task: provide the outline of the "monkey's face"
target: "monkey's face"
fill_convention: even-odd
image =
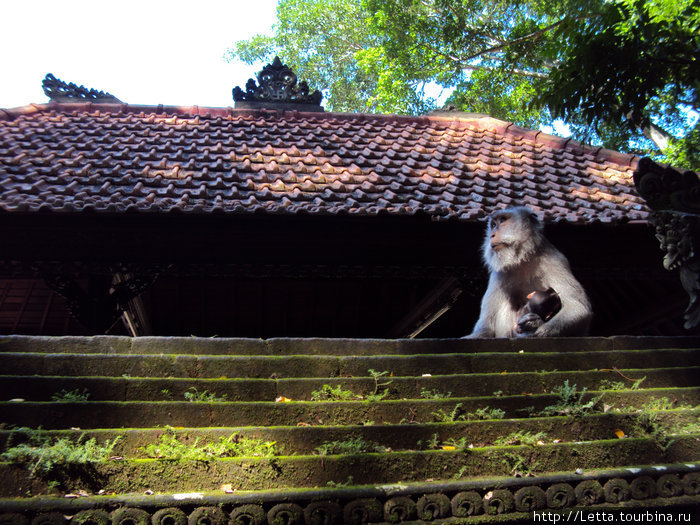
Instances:
[[[483,246],[484,258],[491,271],[501,271],[521,264],[527,260],[536,250],[541,241],[540,224],[533,212],[526,208],[516,207],[495,212],[489,218],[486,235]]]
[[[488,229],[489,237],[489,242],[492,249],[497,252],[501,250],[513,242],[513,233],[515,229],[514,224],[514,219],[510,214],[503,212],[492,215],[489,219]]]

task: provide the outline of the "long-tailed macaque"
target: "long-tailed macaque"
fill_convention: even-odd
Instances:
[[[587,334],[592,315],[591,305],[582,286],[572,274],[566,257],[544,237],[542,224],[530,209],[523,207],[514,207],[495,212],[490,216],[482,249],[484,261],[490,272],[488,287],[482,299],[480,315],[469,338],[512,337],[517,335],[531,335],[539,337],[554,336],[581,336]],[[546,290],[550,288],[556,289],[561,301],[561,310],[530,334],[520,334],[516,332],[519,311],[527,302],[527,296],[534,290]]]

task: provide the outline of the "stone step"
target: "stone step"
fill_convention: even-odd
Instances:
[[[19,398],[32,401],[49,401],[62,392],[75,392],[84,394],[92,401],[108,400],[127,401],[143,400],[150,401],[167,401],[184,400],[186,392],[206,392],[229,401],[271,401],[281,396],[293,400],[312,400],[312,392],[321,390],[324,385],[350,391],[364,398],[377,390],[377,384],[372,377],[252,379],[244,378],[211,378],[207,379],[76,376],[0,375],[0,400]],[[380,384],[388,383],[379,390],[389,389],[386,399],[420,398],[434,396],[459,397],[492,395],[495,391],[503,395],[532,394],[549,392],[568,381],[581,389],[598,390],[616,382],[616,388],[633,387],[636,380],[642,380],[636,388],[659,388],[696,386],[700,377],[700,367],[668,367],[670,368],[606,369],[587,371],[528,372],[476,374],[459,374],[410,377],[385,376],[377,379]]]
[[[33,523],[61,523],[64,516],[72,517],[74,523],[148,523],[165,524],[204,523],[215,525],[234,523],[262,524],[269,523],[288,523],[361,525],[367,523],[456,523],[513,522],[532,523],[534,510],[544,519],[553,520],[553,513],[562,512],[570,518],[594,523],[602,519],[612,522],[639,521],[692,522],[700,499],[697,491],[700,464],[684,463],[624,468],[612,468],[579,473],[563,472],[516,478],[512,476],[396,484],[374,484],[363,486],[254,491],[171,493],[167,494],[90,496],[73,499],[49,497],[20,498],[0,500],[0,523],[18,525]]]
[[[432,422],[436,420],[436,412],[447,418],[457,408],[457,416],[487,409],[503,410],[504,417],[513,418],[528,417],[556,403],[558,398],[553,394],[452,398],[445,400],[411,399],[407,400],[298,402],[235,402],[141,401],[119,402],[115,401],[59,402],[0,402],[0,411],[6,424],[48,429],[71,428],[107,428],[169,426],[179,427],[194,426],[202,427],[319,424],[333,425],[362,424],[368,421],[379,423],[395,423]],[[679,405],[700,406],[700,387],[655,389],[595,392],[587,392],[583,397],[584,404],[597,395],[603,395],[598,405],[641,409],[662,400]]]
[[[448,353],[500,352],[505,353],[524,351],[547,352],[551,351],[582,352],[592,351],[679,348],[700,348],[700,337],[639,337],[629,336],[570,338],[472,339],[334,339],[312,338],[274,338],[268,339],[173,337],[143,337],[133,338],[122,336],[64,336],[60,337],[9,335],[0,337],[0,352],[131,354],[238,355],[280,356],[289,355],[394,355]]]
[[[76,442],[94,439],[100,444],[118,439],[112,455],[134,459],[149,457],[143,447],[158,444],[164,435],[172,436],[184,446],[196,443],[199,447],[235,436],[265,442],[273,442],[276,455],[320,454],[324,444],[360,439],[392,451],[426,449],[431,447],[439,449],[452,443],[463,442],[463,446],[482,447],[494,445],[507,441],[511,444],[519,444],[518,440],[541,433],[537,441],[544,443],[565,442],[583,442],[614,438],[621,429],[627,437],[647,437],[648,433],[639,412],[631,410],[624,412],[595,413],[575,418],[558,416],[554,417],[534,417],[523,419],[496,419],[467,421],[400,424],[332,425],[222,427],[121,428],[25,431],[21,429],[0,431],[0,453],[9,446],[32,441],[28,436],[38,435],[52,440],[67,439]],[[659,410],[645,411],[644,417],[653,417],[658,424],[669,429],[684,429],[698,422],[700,408],[690,409]]]
[[[437,450],[363,453],[359,454],[227,458],[207,461],[181,459],[177,461],[158,459],[116,459],[84,465],[74,465],[62,481],[63,488],[72,491],[83,490],[121,493],[214,491],[228,483],[238,490],[264,490],[297,487],[313,488],[339,484],[383,484],[515,475],[520,474],[603,469],[614,463],[618,468],[638,466],[640,456],[651,464],[661,463],[700,462],[699,434],[674,437],[668,447],[662,450],[654,439],[646,438],[612,439],[581,443],[564,443],[527,446],[484,447],[465,450]],[[40,493],[48,491],[48,484],[21,465],[0,465],[3,481],[0,487],[0,497],[19,497],[30,491]]]
[[[121,355],[64,353],[58,354],[0,352],[0,368],[4,375],[97,376],[220,378],[244,377],[249,378],[299,378],[353,376],[367,377],[370,370],[391,372],[394,376],[408,376],[511,372],[641,368],[661,368],[681,365],[691,367],[700,366],[700,348],[694,349],[676,349],[570,352],[477,353],[465,354],[434,354],[391,356],[387,355],[372,356],[296,355],[280,357],[262,356]]]
[[[75,337],[59,338],[0,336],[0,441],[6,462],[0,465],[0,525],[38,519],[55,511],[90,523],[89,509],[102,512],[93,523],[176,523],[274,523],[283,511],[282,523],[352,523],[442,519],[455,523],[466,517],[464,506],[502,514],[499,520],[517,519],[517,511],[598,504],[606,508],[631,504],[689,506],[700,504],[700,343],[699,338],[596,338],[496,340],[374,340]],[[240,457],[202,457],[201,445],[222,443],[257,441]],[[73,501],[77,504],[65,512],[59,497],[38,508],[25,494],[106,493]],[[88,448],[119,438],[104,460],[83,463],[68,458],[69,442],[78,444],[71,457],[86,457]],[[311,401],[312,393],[337,388],[351,393],[346,401]],[[212,401],[189,402],[184,394],[215,395]],[[567,407],[561,409],[562,385],[570,387]],[[106,513],[133,506],[132,517]],[[232,516],[244,506],[257,517]],[[54,458],[47,442],[66,449]],[[165,506],[176,510],[169,520],[162,521]],[[371,396],[387,388],[387,395],[380,400]],[[175,447],[177,460],[162,451]],[[89,393],[87,401],[69,397]],[[596,399],[595,409],[581,408]]]

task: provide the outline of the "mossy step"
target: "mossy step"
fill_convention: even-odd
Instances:
[[[445,353],[497,352],[538,351],[554,351],[587,352],[593,350],[615,350],[700,347],[700,337],[641,337],[619,336],[604,338],[529,338],[507,339],[335,339],[313,338],[274,338],[268,339],[171,337],[77,336],[65,336],[61,337],[8,335],[0,337],[0,352],[81,353],[134,354],[269,355],[326,355],[330,353],[341,355],[355,355]]]
[[[143,447],[160,443],[163,436],[173,437],[184,447],[195,445],[199,447],[235,436],[242,438],[274,443],[274,453],[278,455],[309,454],[320,453],[319,448],[330,443],[341,444],[360,439],[371,447],[375,445],[392,450],[423,450],[431,447],[438,448],[456,443],[480,447],[499,443],[520,444],[516,441],[541,434],[536,440],[546,443],[600,440],[614,438],[620,430],[628,437],[647,437],[648,429],[645,425],[646,418],[651,418],[668,433],[676,432],[681,433],[684,428],[697,428],[700,408],[689,410],[680,409],[672,410],[646,411],[641,419],[639,413],[596,413],[576,418],[559,416],[477,421],[460,421],[452,423],[378,424],[333,426],[216,427],[117,429],[67,430],[0,430],[0,452],[18,444],[28,442],[29,436],[54,441],[65,438],[76,444],[94,438],[99,445],[117,439],[113,455],[129,458],[145,458],[149,456]]]
[[[49,401],[62,392],[77,392],[88,396],[89,400],[113,400],[122,401],[145,400],[156,401],[185,399],[185,393],[206,392],[229,401],[258,401],[273,400],[281,396],[293,400],[311,400],[313,392],[321,389],[325,385],[350,391],[362,397],[372,394],[377,390],[377,384],[372,377],[264,379],[232,378],[220,379],[106,377],[84,376],[4,376],[0,377],[0,399],[6,400],[18,398],[35,401]],[[503,395],[544,393],[560,386],[566,381],[581,388],[595,389],[614,382],[621,386],[632,387],[636,380],[643,380],[637,387],[652,388],[699,386],[700,380],[700,367],[672,367],[652,369],[607,369],[591,371],[542,372],[519,372],[507,374],[459,374],[418,377],[379,377],[380,391],[388,389],[387,399],[417,398],[434,396],[459,397],[489,395],[499,391]]]
[[[537,371],[642,368],[659,368],[677,366],[700,366],[700,349],[666,349],[658,350],[595,351],[583,353],[573,352],[550,352],[445,354],[389,356],[308,356],[300,355],[279,357],[259,356],[122,355],[88,354],[0,353],[0,368],[5,375],[86,376],[179,377],[202,378],[238,377],[257,378],[367,376],[370,369],[390,372],[397,376],[409,376],[459,374]]]
[[[55,481],[61,482],[63,490],[105,491],[119,493],[214,491],[227,484],[238,490],[259,490],[308,487],[320,487],[341,483],[370,484],[399,483],[446,479],[505,476],[525,471],[540,473],[597,469],[603,469],[612,464],[616,467],[681,462],[696,462],[700,460],[699,435],[679,436],[663,451],[653,439],[638,438],[605,440],[583,443],[564,443],[535,446],[490,447],[451,451],[444,450],[372,453],[349,455],[307,456],[284,456],[269,458],[236,458],[207,461],[117,460],[73,466],[67,470],[58,469],[43,477],[31,477],[28,469],[20,465],[0,463],[0,497],[20,497],[29,494],[47,494]]]
[[[691,521],[700,500],[698,481],[700,474],[698,465],[686,463],[588,471],[580,473],[560,472],[525,478],[498,477],[461,481],[434,481],[418,483],[358,485],[352,487],[255,491],[174,493],[164,494],[120,494],[69,499],[57,497],[44,497],[0,499],[0,522],[21,525],[31,523],[55,523],[48,518],[69,515],[79,521],[91,519],[95,522],[111,522],[109,512],[113,512],[115,517],[137,518],[158,523],[200,523],[202,518],[214,525],[222,523],[275,523],[277,517],[309,523],[343,523],[347,525],[359,525],[363,523],[427,523],[473,523],[532,522],[532,510],[562,512],[572,516],[580,508],[588,518],[588,512],[602,510],[629,518],[651,510],[652,517],[663,514],[664,521]],[[675,518],[667,519],[672,511]]]
[[[41,426],[48,429],[73,428],[105,428],[146,427],[165,425],[180,427],[201,426],[290,426],[299,424],[326,425],[362,424],[368,421],[381,423],[420,422],[434,422],[436,412],[451,413],[459,403],[461,413],[475,412],[480,409],[488,408],[504,410],[505,417],[513,418],[537,412],[556,403],[558,397],[553,394],[454,398],[443,400],[413,399],[406,400],[323,402],[210,402],[164,401],[160,402],[138,401],[123,402],[107,401],[63,402],[0,402],[0,410],[5,424],[37,428]],[[601,403],[614,407],[642,407],[665,398],[680,405],[700,406],[700,387],[650,389],[602,392]],[[598,393],[588,392],[584,397],[584,402]]]

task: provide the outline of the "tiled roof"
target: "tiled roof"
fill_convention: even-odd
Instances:
[[[649,210],[635,191],[632,176],[638,158],[528,130],[488,117],[469,115],[408,117],[217,108],[145,106],[56,102],[0,111],[0,212],[138,212],[235,213],[389,215],[426,214],[436,219],[475,220],[496,208],[521,203],[545,213],[546,220],[579,223],[647,220]]]

